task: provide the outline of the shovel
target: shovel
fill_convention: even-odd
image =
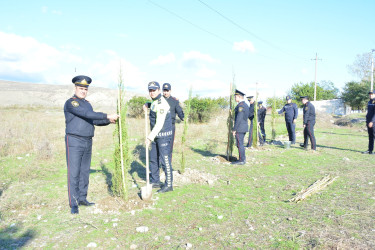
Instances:
[[[141,196],[142,200],[150,200],[152,197],[152,184],[150,184],[149,179],[149,150],[147,146],[146,151],[146,186],[142,187],[141,188]],[[147,139],[148,130],[147,125],[148,127],[147,110],[145,113],[145,133]]]

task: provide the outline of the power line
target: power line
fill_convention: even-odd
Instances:
[[[264,39],[251,32],[245,28],[235,22],[218,11],[201,0],[197,0],[201,3],[222,17],[226,20],[234,25],[240,29],[254,37],[259,40],[280,51],[286,54],[300,59],[304,59],[305,61],[305,58],[291,54],[283,49]]]

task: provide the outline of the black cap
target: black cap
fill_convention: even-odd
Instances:
[[[254,98],[254,96],[247,96],[247,99],[250,100]]]
[[[293,99],[288,95],[287,94],[286,99],[287,101]]]
[[[372,91],[368,92],[368,94],[375,94],[373,93],[375,92]]]
[[[235,91],[235,95],[245,96],[246,95],[242,92],[236,89]]]
[[[158,82],[154,81],[153,81],[148,84],[148,88],[149,90],[152,89],[153,90],[160,89],[160,86]]]
[[[308,96],[300,96],[300,99],[308,99]]]
[[[163,86],[163,90],[171,90],[171,85],[168,83],[164,83]]]
[[[258,105],[261,104],[263,104],[263,101],[258,101]]]
[[[81,75],[74,77],[72,80],[72,81],[76,86],[87,87],[89,86],[92,81],[92,79],[90,77],[82,75]]]

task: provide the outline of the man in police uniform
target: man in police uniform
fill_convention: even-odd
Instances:
[[[233,129],[233,136],[235,136],[238,149],[239,153],[239,160],[231,163],[232,164],[242,165],[246,163],[246,158],[244,144],[244,139],[245,135],[248,130],[248,124],[247,120],[249,116],[249,106],[245,103],[244,98],[245,94],[238,90],[236,90],[235,93],[235,100],[238,104],[235,109],[235,123]]]
[[[258,124],[260,128],[259,134],[259,138],[260,144],[262,147],[266,141],[266,135],[264,125],[266,114],[266,108],[262,105],[263,103],[263,101],[259,101],[258,104]]]
[[[295,134],[295,126],[296,120],[298,116],[298,108],[296,104],[291,102],[293,101],[292,100],[290,96],[286,96],[287,105],[286,103],[284,106],[278,113],[281,114],[285,112],[285,118],[286,126],[288,133],[289,137],[289,141],[291,141],[291,144],[295,144],[296,137]]]
[[[248,117],[250,121],[250,126],[249,133],[248,142],[246,147],[252,147],[253,141],[253,128],[254,110],[254,100],[253,96],[248,96],[247,98],[250,104],[249,109],[249,117]]]
[[[151,132],[147,137],[145,142],[146,146],[146,151],[151,143],[150,162],[150,181],[154,187],[160,187],[159,162],[159,158],[166,177],[165,184],[157,192],[161,193],[173,191],[173,177],[171,161],[171,149],[170,145],[172,137],[172,122],[169,105],[166,99],[162,96],[159,83],[154,81],[148,84],[149,95],[153,102],[149,105],[145,104],[143,108],[146,113],[149,106],[150,108],[150,115],[149,113],[150,120]]]
[[[304,143],[299,145],[307,150],[308,144],[308,136],[310,139],[311,145],[311,149],[315,151],[316,149],[316,140],[314,134],[314,128],[316,115],[314,106],[309,100],[307,96],[301,96],[301,102],[304,104],[303,109],[303,117],[304,137]]]
[[[74,96],[67,100],[64,106],[64,110],[66,127],[65,144],[66,142],[66,152],[68,183],[68,188],[69,204],[71,208],[71,214],[79,214],[78,205],[90,206],[95,204],[87,201],[87,194],[92,151],[92,138],[94,135],[94,125],[100,126],[104,126],[111,123],[115,123],[119,116],[115,114],[108,115],[100,112],[94,112],[90,103],[85,99],[87,95],[89,85],[92,81],[90,77],[80,75],[73,78],[72,81],[75,85],[75,92]]]
[[[184,115],[183,111],[181,107],[178,99],[172,96],[171,95],[171,85],[168,83],[164,83],[163,86],[163,95],[167,101],[170,107],[170,111],[172,122],[172,140],[170,144],[171,146],[171,154],[173,153],[173,149],[175,134],[175,129],[176,113],[181,120],[183,121],[184,119]]]
[[[375,152],[373,152],[374,148],[375,128],[374,130],[375,116],[375,93],[372,91],[368,92],[369,96],[370,100],[369,100],[367,109],[368,109],[366,116],[366,125],[369,137],[368,151],[363,152],[363,154],[375,154]]]

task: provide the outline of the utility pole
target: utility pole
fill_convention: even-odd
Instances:
[[[311,60],[315,60],[315,75],[314,90],[314,101],[316,101],[316,89],[317,73],[317,62],[318,60],[322,60],[323,59],[318,59],[317,54],[316,52],[316,57],[315,59],[311,59]]]
[[[371,86],[370,91],[373,91],[373,80],[374,64],[373,53],[375,50],[375,49],[372,49],[371,56]]]

